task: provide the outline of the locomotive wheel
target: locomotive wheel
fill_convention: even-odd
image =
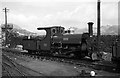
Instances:
[[[75,57],[75,54],[73,53],[69,53],[64,56],[71,57],[69,58]]]
[[[91,58],[94,62],[94,60],[98,60],[97,53],[93,53],[91,54]]]
[[[28,53],[31,54],[34,52],[32,50],[28,50]]]
[[[84,51],[82,54],[82,51],[76,51],[75,53],[75,57],[79,59],[81,59],[85,57]]]
[[[74,53],[70,53],[69,57],[74,57]]]

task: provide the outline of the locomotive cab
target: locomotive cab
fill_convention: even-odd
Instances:
[[[36,38],[29,38],[27,37],[23,39],[23,48],[24,50],[28,50],[29,53],[35,52],[39,52],[42,51],[40,52],[45,51],[51,51],[51,40],[53,36],[58,36],[62,35],[64,28],[65,27],[57,26],[52,26],[54,27],[50,27],[36,28],[39,30],[45,30],[46,32],[46,33],[45,37],[41,39],[40,38],[34,39]]]
[[[38,41],[37,44],[37,49],[39,50],[41,50],[46,51],[44,50],[50,51],[51,49],[52,37],[54,36],[58,36],[62,35],[62,30],[63,32],[64,27],[58,26],[54,26],[53,27],[49,27],[39,28],[36,29],[40,30],[46,30],[46,36],[42,41]]]
[[[51,36],[62,36],[64,31],[64,27],[59,26],[55,26],[51,28]]]

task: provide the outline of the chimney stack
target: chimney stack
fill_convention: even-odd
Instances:
[[[100,35],[100,0],[98,0],[97,5],[97,16],[98,14],[97,19],[97,35],[99,39]],[[98,39],[98,41],[99,41],[99,40]]]
[[[100,23],[101,25],[100,18],[100,2],[101,4],[100,0],[98,0],[97,5],[97,44],[98,54],[100,52],[100,48],[99,50],[100,44],[99,46],[100,42],[100,37],[101,33],[100,30]]]
[[[90,36],[93,36],[93,24],[95,23],[92,22],[88,22],[88,31]]]

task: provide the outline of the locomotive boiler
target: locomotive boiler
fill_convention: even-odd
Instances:
[[[73,57],[71,56],[75,57],[84,58],[82,57],[88,56],[89,51],[88,48],[88,44],[87,40],[91,38],[89,37],[91,37],[93,33],[92,28],[93,23],[91,22],[89,22],[88,25],[88,31],[87,33],[79,34],[71,34],[69,33],[67,34],[64,29],[66,28],[59,26],[48,27],[38,28],[36,29],[41,30],[45,30],[46,32],[46,33],[45,37],[40,39],[38,38],[24,38],[23,41],[23,49],[28,50],[28,53],[35,53],[47,55],[49,54],[51,55],[58,56]],[[68,32],[70,32],[69,30]]]

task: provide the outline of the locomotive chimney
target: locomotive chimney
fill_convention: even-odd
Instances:
[[[92,22],[88,22],[88,31],[90,36],[93,36],[93,24],[95,23]]]

